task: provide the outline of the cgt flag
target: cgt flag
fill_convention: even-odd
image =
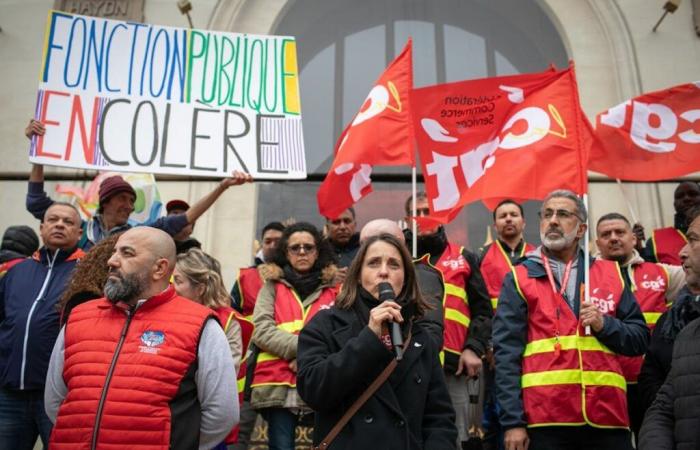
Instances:
[[[470,80],[415,89],[411,97],[413,120],[431,213],[430,217],[421,221],[446,223],[454,218],[463,205],[481,199],[491,207],[504,198],[523,199],[540,199],[553,189],[569,189],[581,195],[587,190],[587,178],[585,169],[586,151],[591,142],[590,127],[581,111],[573,67],[559,71],[552,69],[539,73]]]
[[[372,191],[370,177],[373,165],[414,165],[413,135],[410,117],[409,94],[412,84],[412,42],[410,38],[403,50],[387,68],[377,81],[357,114],[341,135],[336,145],[334,161],[317,194],[317,201],[321,215],[328,218],[334,218]]]
[[[618,105],[598,115],[596,121],[596,144],[591,150],[588,168],[614,178],[633,181],[655,181],[677,177],[700,171],[700,82],[696,82],[677,86],[639,96]]]

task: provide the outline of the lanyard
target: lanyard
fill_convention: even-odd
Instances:
[[[542,252],[542,257],[546,273],[553,291],[556,295],[557,291],[555,281],[553,276],[548,257]],[[567,283],[570,276],[573,260],[572,258],[566,265],[565,270],[564,276],[561,282],[559,294],[563,296],[566,290]]]

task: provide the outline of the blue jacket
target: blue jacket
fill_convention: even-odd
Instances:
[[[505,277],[498,301],[498,307],[494,322],[493,339],[496,366],[495,375],[495,383],[497,387],[497,399],[501,409],[500,419],[504,429],[526,426],[521,391],[522,357],[527,341],[528,317],[527,304],[518,292],[513,279],[513,274],[509,273]],[[649,331],[639,306],[632,293],[626,285],[616,311],[616,317],[605,316],[603,329],[595,337],[614,352],[622,355],[631,356],[642,355],[646,350],[649,338]],[[529,278],[547,277],[542,261],[529,257],[521,263],[526,267]],[[577,286],[582,285],[584,276],[583,265],[583,252],[579,252],[578,267],[582,269],[577,271]],[[574,312],[578,317],[580,304],[579,289],[575,289]]]
[[[29,390],[43,390],[50,357],[54,344],[59,332],[59,313],[55,307],[63,293],[72,271],[83,252],[79,250],[68,251],[58,250],[49,254],[44,246],[33,256],[11,268],[0,281],[0,387],[12,389]]]

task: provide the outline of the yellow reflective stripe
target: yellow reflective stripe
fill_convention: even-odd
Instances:
[[[610,350],[593,336],[582,336],[570,335],[568,336],[560,336],[558,339],[562,350],[572,350],[579,349],[585,351],[599,351],[612,354],[613,352]],[[555,351],[554,347],[558,338],[548,338],[531,342],[526,345],[523,357],[530,356],[536,354],[551,352]]]
[[[662,314],[663,313],[657,312],[644,312],[643,315],[647,324],[650,325],[656,324],[656,323]]]
[[[497,297],[493,297],[492,299],[491,297],[491,303],[492,307],[494,310],[497,309],[497,305],[498,299]]]
[[[303,320],[298,320],[282,323],[277,324],[277,328],[281,329],[281,330],[293,333],[301,330],[303,326]]]
[[[271,361],[280,359],[281,358],[277,356],[270,353],[265,352],[261,352],[258,356],[257,359],[257,363]]]
[[[462,288],[456,285],[449,283],[445,283],[445,292],[446,294],[455,296],[460,298],[464,300],[467,298],[466,291]]]
[[[626,382],[623,376],[617,373],[601,371],[581,371],[577,369],[565,370],[549,371],[524,374],[521,379],[521,384],[522,388],[563,384],[581,384],[585,386],[607,386],[616,387],[626,391]]]
[[[519,284],[518,278],[515,267],[514,266],[510,268],[513,275],[514,284],[517,291],[523,300],[527,303],[527,299],[523,293]]]
[[[239,392],[239,393],[244,391],[246,381],[246,377],[240,378],[242,379],[237,380],[237,392]]]
[[[583,374],[584,385],[606,386],[617,387],[626,391],[627,382],[622,375],[614,372],[600,371],[585,371]]]
[[[447,307],[445,310],[445,319],[451,320],[460,324],[465,327],[469,327],[470,320],[467,316],[460,312],[452,308]]]

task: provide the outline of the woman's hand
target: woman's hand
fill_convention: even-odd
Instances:
[[[385,322],[394,321],[400,323],[404,322],[401,313],[401,307],[396,303],[392,301],[385,301],[370,311],[368,327],[381,339],[382,331],[382,324]]]

